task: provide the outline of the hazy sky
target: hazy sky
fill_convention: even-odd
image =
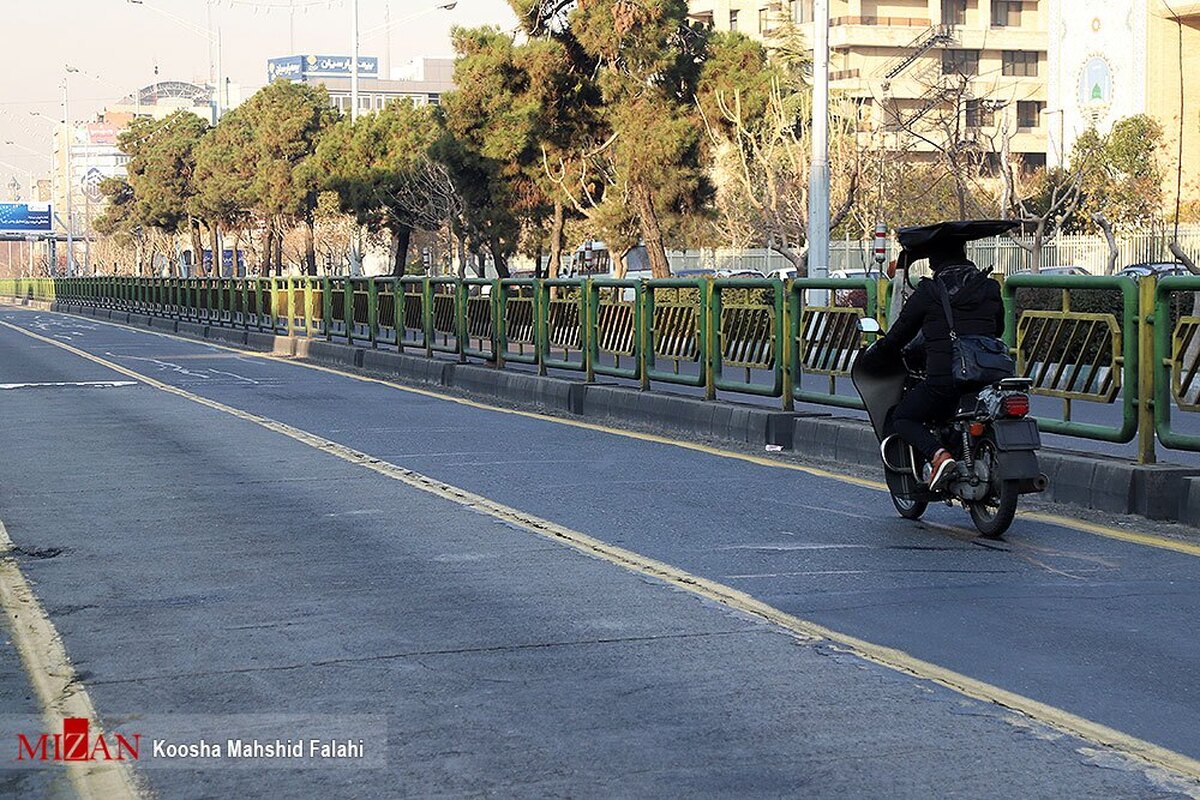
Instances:
[[[96,110],[155,80],[207,81],[209,74],[209,42],[197,29],[207,30],[210,5],[214,24],[221,27],[224,74],[250,92],[266,81],[266,59],[291,53],[289,19],[294,19],[294,52],[301,53],[341,54],[349,52],[351,0],[179,0],[144,0],[142,7],[122,0],[1,0],[5,67],[0,75],[0,160],[37,173],[47,173],[48,162],[5,143],[10,140],[48,154],[52,122],[30,115],[31,110],[61,120],[61,83],[66,63],[88,74],[70,74],[71,116],[78,120],[90,118]],[[443,0],[359,0],[360,50],[363,55],[382,55],[386,40],[382,33],[368,38],[365,33],[384,24],[386,6],[396,27],[391,30],[392,65],[397,65],[417,56],[450,56],[450,27],[495,24],[510,30],[516,22],[505,0],[459,0],[453,10],[430,10]],[[5,186],[14,170],[0,164],[0,180]],[[189,27],[151,9],[157,9],[191,23]]]

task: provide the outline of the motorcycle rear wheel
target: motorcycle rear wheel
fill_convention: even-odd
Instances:
[[[1015,515],[1019,493],[1019,482],[1015,480],[998,480],[992,480],[993,491],[983,500],[970,503],[969,512],[975,527],[984,538],[999,539],[1011,525]],[[997,454],[993,444],[986,440],[981,442],[975,456],[976,459],[988,459],[988,474],[995,476],[996,458]]]
[[[917,520],[924,514],[928,506],[928,502],[924,500],[917,500],[899,497],[895,494],[891,494],[891,498],[896,509],[903,518],[911,520]]]

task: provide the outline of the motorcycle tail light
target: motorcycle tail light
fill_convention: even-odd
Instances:
[[[1015,418],[1026,416],[1029,412],[1030,408],[1029,397],[1024,394],[1015,393],[1005,396],[1000,403],[1000,409],[1002,416]]]
[[[972,436],[977,437],[983,436],[986,431],[986,426],[981,422],[972,422],[969,426],[969,431]]]

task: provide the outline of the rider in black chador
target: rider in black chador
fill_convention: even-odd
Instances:
[[[957,335],[1001,336],[1004,328],[1004,311],[999,285],[966,258],[963,234],[952,222],[907,230],[920,244],[907,247],[913,260],[928,258],[934,277],[921,281],[886,335],[861,356],[873,361],[899,358],[908,346],[924,346],[927,378],[906,392],[892,414],[892,428],[931,464],[929,486],[936,490],[954,472],[955,462],[930,429],[930,423],[944,421],[956,413],[963,387],[957,386],[951,373],[952,349],[949,327],[942,303],[942,292],[947,293],[953,313],[954,328]]]

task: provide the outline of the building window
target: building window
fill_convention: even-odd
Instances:
[[[800,24],[811,22],[813,21],[813,0],[801,0],[796,4],[795,21]]]
[[[729,13],[729,31],[738,31],[738,10],[731,10]]]
[[[768,32],[770,29],[770,23],[769,19],[770,11],[768,8],[760,8],[758,12],[758,32],[761,34]]]
[[[1019,128],[1037,128],[1040,124],[1040,116],[1045,106],[1045,102],[1035,101],[1018,101],[1017,106],[1017,124]]]
[[[1021,23],[1021,12],[1022,4],[1021,0],[992,0],[992,27],[1019,27]]]
[[[947,75],[957,74],[962,75],[978,75],[980,51],[976,50],[942,50],[942,73]]]
[[[942,23],[949,25],[966,25],[966,14],[967,0],[942,0]]]
[[[965,126],[969,128],[992,127],[994,123],[994,109],[989,103],[975,99],[966,100],[965,109]]]
[[[1002,75],[1007,76],[1021,76],[1036,77],[1038,73],[1038,53],[1034,51],[1007,51],[1002,51]]]

